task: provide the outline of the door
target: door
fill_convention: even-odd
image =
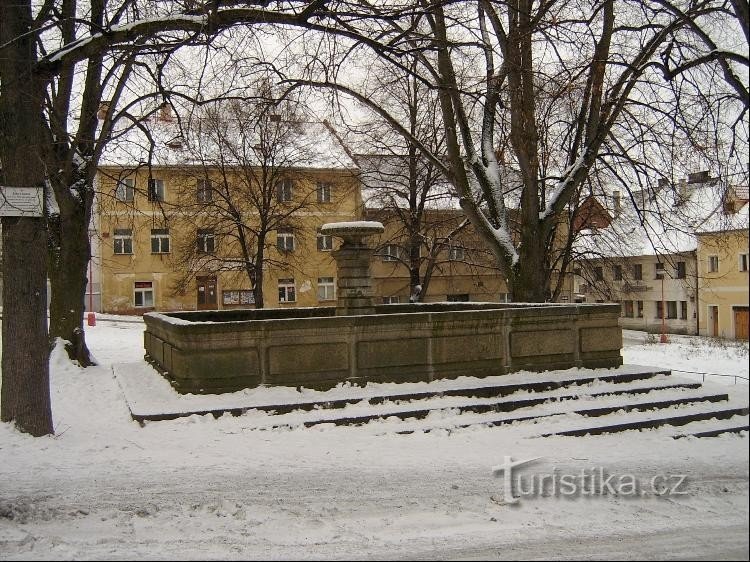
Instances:
[[[709,306],[708,309],[709,313],[708,317],[709,325],[709,331],[708,335],[712,337],[718,337],[719,333],[718,312],[718,306]]]
[[[734,307],[735,337],[738,340],[749,340],[750,322],[749,307]]]
[[[217,286],[215,277],[197,277],[197,310],[210,310],[217,309]]]

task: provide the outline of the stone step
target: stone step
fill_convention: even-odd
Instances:
[[[573,436],[596,435],[607,433],[614,433],[631,430],[650,429],[666,425],[679,426],[695,422],[715,419],[720,420],[726,420],[736,416],[746,416],[750,411],[748,407],[729,407],[725,408],[709,409],[692,412],[682,412],[676,411],[664,413],[660,415],[650,416],[639,419],[635,419],[620,423],[608,424],[566,430],[543,434],[543,437],[554,435]],[[704,433],[711,433],[710,430]]]
[[[483,403],[468,403],[464,405],[456,405],[445,408],[436,405],[428,408],[414,409],[412,403],[408,409],[389,409],[369,414],[312,420],[302,423],[307,427],[327,423],[334,423],[338,425],[361,425],[368,422],[386,417],[396,417],[403,420],[410,419],[423,419],[433,412],[446,409],[454,410],[461,414],[505,413],[549,403],[579,400],[582,396],[593,398],[612,395],[643,394],[665,389],[683,388],[678,385],[664,387],[639,388],[590,394],[554,396],[498,401]],[[705,395],[668,400],[657,400],[657,401],[596,408],[585,408],[571,412],[586,416],[600,416],[620,410],[640,407],[647,408],[663,408],[675,405],[699,401],[720,401],[728,399],[726,393],[717,395]],[[544,417],[551,414],[539,414],[490,423],[496,425]],[[692,384],[687,388],[695,388]]]
[[[578,394],[539,397],[533,396],[485,402],[444,403],[440,400],[427,401],[420,409],[416,403],[385,405],[375,408],[362,407],[363,412],[329,411],[299,412],[269,417],[261,421],[256,429],[268,429],[284,427],[310,427],[327,424],[358,426],[377,420],[408,420],[412,424],[417,420],[422,420],[432,414],[446,414],[451,427],[460,428],[479,424],[496,426],[569,414],[574,414],[589,417],[596,417],[619,411],[656,409],[699,402],[715,402],[727,400],[727,394],[714,394],[667,386],[648,389],[641,387],[633,388],[634,392],[631,396],[625,391],[586,392]],[[412,433],[411,429],[394,427],[395,433]],[[606,398],[613,396],[620,399],[606,403]],[[429,426],[413,430],[430,431]],[[499,412],[507,415],[498,416]]]
[[[685,382],[673,383],[660,380],[670,375],[670,371],[652,367],[631,366],[612,370],[576,372],[572,370],[555,373],[526,373],[522,376],[508,375],[494,379],[509,379],[513,382],[495,382],[488,384],[463,385],[444,380],[415,386],[422,387],[417,390],[386,393],[368,393],[367,388],[361,389],[353,388],[350,397],[327,400],[293,401],[285,403],[250,403],[246,406],[207,408],[189,408],[179,411],[166,411],[143,413],[131,407],[131,415],[137,422],[169,420],[187,416],[212,414],[215,418],[224,414],[241,415],[250,410],[255,410],[281,415],[297,411],[314,411],[340,409],[357,404],[365,403],[374,406],[405,402],[423,402],[430,399],[445,398],[499,399],[518,393],[534,392],[540,396],[525,397],[515,408],[494,410],[506,411],[543,402],[551,398],[546,394],[562,389],[570,388],[571,392],[557,399],[571,399],[588,392],[578,387],[593,384],[610,384],[624,386],[620,392],[629,394],[646,393],[660,387],[699,389],[700,383]],[[503,402],[494,400],[486,404],[476,404],[477,408],[492,412],[494,404]],[[631,388],[627,385],[641,381],[655,381],[642,388]],[[427,408],[412,407],[411,411],[427,411],[435,409],[435,405]],[[607,390],[607,394],[617,394],[619,391]]]
[[[743,416],[735,416],[721,423],[713,424],[710,429],[699,427],[703,424],[696,424],[696,427],[684,428],[688,430],[671,436],[675,439],[679,439],[687,437],[714,437],[729,433],[738,433],[750,431],[750,418],[747,415]]]

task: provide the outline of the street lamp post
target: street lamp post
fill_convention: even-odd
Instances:
[[[664,273],[662,270],[661,279],[661,305],[662,303],[661,312],[661,328],[660,343],[667,343],[668,339],[666,333],[666,327],[665,323],[666,315],[666,311],[664,293]]]
[[[88,326],[96,326],[96,320],[95,313],[93,309],[93,256],[91,256],[91,242],[92,238],[90,233],[89,238],[90,247],[89,254],[90,252],[89,267],[88,283],[89,299],[89,311],[87,315],[87,322]]]

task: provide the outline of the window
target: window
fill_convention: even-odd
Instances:
[[[151,229],[151,252],[155,254],[168,253],[170,252],[170,240],[169,229]]]
[[[317,251],[331,251],[333,247],[333,239],[331,235],[326,235],[319,233],[317,235]]]
[[[383,304],[396,304],[400,303],[400,297],[398,296],[386,296],[382,298]]]
[[[623,314],[625,317],[632,318],[634,317],[634,308],[633,304],[634,304],[632,300],[626,300],[628,301],[623,301]]]
[[[226,290],[222,292],[222,301],[223,305],[250,305],[255,304],[255,298],[252,290]]]
[[[132,229],[114,229],[114,239],[113,244],[114,250],[114,254],[133,254],[133,248]]]
[[[655,265],[655,278],[656,280],[660,280],[664,278],[664,264],[661,262],[657,262]]]
[[[512,297],[511,293],[500,293],[499,296],[499,302],[504,303],[508,303],[512,302]]]
[[[200,253],[208,253],[206,254],[214,253],[215,249],[215,235],[213,229],[198,229],[197,234],[197,251]]]
[[[116,191],[116,200],[124,202],[133,202],[134,198],[134,187],[135,183],[133,178],[125,178],[117,182]]]
[[[684,320],[688,319],[688,310],[687,301],[680,301],[680,307],[681,309],[680,314],[680,318]]]
[[[212,201],[213,197],[212,198],[213,190],[211,180],[203,178],[199,178],[197,181],[196,193],[197,201],[201,203],[207,203]]]
[[[317,188],[317,201],[320,203],[331,203],[331,184],[327,183],[318,183]]]
[[[667,309],[667,318],[670,319],[676,319],[677,317],[677,301],[666,301]]]
[[[396,245],[390,244],[383,247],[381,254],[383,261],[397,261],[400,255],[400,248]]]
[[[318,277],[318,301],[328,301],[335,300],[335,286],[333,277]]]
[[[277,183],[276,189],[277,193],[277,200],[280,202],[288,202],[292,200],[293,192],[293,183],[291,179],[285,179]]]
[[[292,252],[295,248],[294,235],[291,229],[279,229],[277,232],[277,249],[281,252]]]
[[[713,256],[708,256],[708,271],[712,273],[718,272],[719,266],[719,257],[716,255],[711,255]]]
[[[447,296],[447,301],[450,302],[468,302],[470,299],[469,294],[450,294],[448,295]]]
[[[740,272],[747,272],[748,270],[748,253],[742,253],[738,255],[738,268]]]
[[[643,318],[644,314],[644,305],[643,301],[638,300],[640,301],[636,301],[637,307],[637,317],[639,318]]]
[[[164,201],[164,181],[160,179],[149,178],[148,183],[148,201]]]
[[[465,259],[465,255],[464,248],[455,246],[451,246],[449,250],[449,260],[454,261],[461,261]]]
[[[620,265],[615,265],[613,268],[613,276],[614,280],[619,281],[623,280],[622,271],[622,266]]]
[[[296,300],[295,288],[294,279],[278,279],[278,287],[279,301],[280,303],[295,302]]]
[[[149,281],[136,281],[134,289],[134,306],[137,308],[149,308],[154,306],[153,283]]]
[[[642,264],[634,264],[633,267],[633,278],[636,280],[642,280],[643,278],[643,273]]]
[[[602,281],[603,279],[603,268],[601,267],[595,267],[594,270],[594,277],[596,281]]]
[[[656,318],[663,319],[663,304],[666,304],[667,318],[670,319],[677,319],[677,301],[667,301],[664,303],[661,301],[656,301]]]
[[[677,262],[676,267],[676,278],[681,279],[685,279],[686,277],[686,263],[681,261],[682,262]]]

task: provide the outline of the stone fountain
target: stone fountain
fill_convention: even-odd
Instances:
[[[613,368],[621,365],[622,332],[618,324],[619,304],[495,303],[435,303],[374,305],[369,263],[374,250],[366,244],[367,237],[384,231],[381,223],[362,221],[323,225],[321,232],[344,240],[333,256],[337,264],[338,292],[337,307],[199,311],[144,314],[145,328],[144,341],[147,359],[170,380],[179,392],[218,393],[265,385],[282,385],[323,389],[344,383],[431,381],[440,378],[499,375],[521,370],[537,371],[575,367]]]

